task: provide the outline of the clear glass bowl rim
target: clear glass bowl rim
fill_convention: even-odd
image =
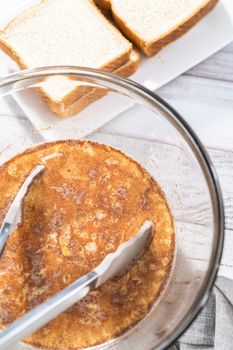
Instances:
[[[74,76],[90,79],[97,79],[110,86],[114,86],[116,90],[123,92],[127,95],[127,92],[135,95],[144,101],[145,104],[155,108],[173,125],[186,141],[192,150],[196,159],[201,167],[207,183],[214,213],[214,242],[210,262],[210,267],[205,280],[189,314],[185,316],[176,329],[166,340],[156,348],[161,350],[165,349],[174,343],[186,330],[201,310],[207,301],[217,274],[222,254],[224,238],[224,210],[222,194],[217,174],[209,157],[203,145],[195,133],[189,125],[176,110],[156,94],[143,86],[133,81],[114,74],[95,69],[73,66],[53,66],[49,67],[44,67],[22,70],[16,73],[10,74],[0,79],[0,97],[7,95],[13,91],[20,90],[27,88],[29,84],[38,83],[38,80],[53,75],[65,75]]]

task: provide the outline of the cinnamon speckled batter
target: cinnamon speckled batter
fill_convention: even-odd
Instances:
[[[46,164],[46,170],[42,175],[38,176],[31,186],[24,202],[22,224],[10,237],[0,263],[0,325],[5,326],[35,306],[56,293],[76,279],[87,273],[97,266],[108,253],[115,251],[119,244],[131,238],[138,230],[146,219],[151,219],[155,226],[153,239],[147,251],[123,277],[107,282],[40,330],[25,340],[27,343],[44,348],[67,349],[79,349],[101,343],[123,333],[144,317],[161,292],[170,272],[174,252],[175,238],[172,218],[165,199],[158,185],[140,165],[119,151],[107,146],[87,141],[61,141],[56,143],[41,145],[15,157],[0,168],[0,219],[2,220],[14,196],[33,166],[39,164]]]

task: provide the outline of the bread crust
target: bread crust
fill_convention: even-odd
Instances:
[[[106,10],[111,10],[111,4],[110,0],[95,0],[95,3],[102,8]]]
[[[19,15],[6,25],[4,29],[0,31],[0,48],[20,66],[20,68],[25,69],[32,68],[27,65],[17,52],[7,41],[4,37],[7,30],[10,27],[17,24],[18,19],[29,14],[35,11],[46,4],[47,0],[41,0],[40,3],[27,9]],[[62,99],[54,100],[47,92],[45,88],[40,88],[39,90],[43,97],[51,104],[64,104],[64,106],[69,106],[73,102],[83,95],[83,90],[78,86],[71,91],[64,95]],[[118,56],[112,61],[110,61],[106,64],[100,67],[99,68],[112,73],[113,70],[118,68],[125,63],[129,61],[132,50],[132,45],[128,40],[128,49],[123,53]],[[119,30],[112,25],[95,5],[91,0],[89,3],[102,19],[112,30],[119,32]]]
[[[108,17],[111,16],[111,5],[110,0],[94,0],[95,4],[100,8],[104,15]]]
[[[127,77],[135,73],[138,68],[141,61],[141,56],[139,52],[135,49],[133,49],[131,54],[130,57],[129,61],[122,65],[116,69],[115,69],[114,73],[122,76]]]
[[[93,102],[99,99],[107,94],[107,90],[103,88],[91,88],[93,90],[79,98],[68,106],[66,106],[63,104],[53,104],[48,100],[46,101],[53,112],[58,116],[63,118],[72,116],[80,112]],[[134,49],[131,54],[131,57],[129,61],[114,71],[114,73],[122,76],[127,77],[133,74],[138,69],[141,59],[141,57],[138,51]]]
[[[197,10],[193,15],[171,31],[165,34],[161,37],[155,39],[151,41],[146,41],[142,39],[134,32],[130,29],[124,21],[117,13],[114,9],[114,2],[111,4],[113,17],[115,21],[124,34],[137,46],[143,51],[146,56],[150,57],[154,55],[163,48],[163,47],[179,38],[195,25],[199,21],[209,12],[213,9],[216,4],[217,4],[218,0],[209,0],[205,5]]]

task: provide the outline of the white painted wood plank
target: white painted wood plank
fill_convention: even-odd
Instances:
[[[185,108],[187,113],[193,106],[201,106],[203,108],[214,106],[214,108],[218,108],[221,106],[227,111],[232,109],[233,85],[231,82],[218,81],[200,78],[198,77],[191,77],[183,75],[172,82],[163,87],[158,90],[157,89],[157,93],[168,100],[176,103],[180,102],[180,106],[186,106],[191,104],[190,108]]]
[[[225,227],[230,230],[233,230],[233,152],[226,150],[214,149],[208,148],[208,152],[214,165],[216,169],[218,174],[223,195],[224,200],[225,214]],[[233,250],[233,233],[232,235],[232,252]]]
[[[157,91],[157,93],[173,106],[184,118],[194,130],[206,146],[233,148],[233,139],[232,135],[233,125],[233,84],[228,82],[206,79],[184,75],[172,82]]]
[[[205,78],[229,81],[233,82],[233,42],[218,52],[200,64],[194,67],[186,73],[188,75],[201,77]]]
[[[232,135],[233,125],[233,83],[186,76],[182,76],[164,87],[158,90],[158,94],[171,104],[191,126],[197,134],[205,146],[225,148],[233,149],[233,139]],[[132,124],[133,126],[131,129],[131,134],[137,136],[142,134],[145,130],[148,137],[154,137],[154,128],[149,122],[145,110],[142,114],[144,116],[137,121],[138,127],[134,125],[134,112],[133,110],[118,117],[109,124],[105,125],[101,130],[103,130],[114,133],[119,133],[123,132],[125,127],[122,122],[125,118],[128,122],[128,130]]]
[[[233,51],[233,40],[229,45],[225,46],[222,50],[227,53],[231,53],[232,55]]]
[[[232,255],[233,247],[233,231],[229,230],[225,230],[225,239],[223,253],[221,261],[220,269],[218,274],[227,278],[233,279],[233,253]]]

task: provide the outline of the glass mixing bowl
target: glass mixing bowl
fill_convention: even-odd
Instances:
[[[85,138],[108,144],[119,149],[134,158],[157,180],[165,194],[174,217],[176,233],[176,256],[170,280],[163,295],[145,318],[132,329],[117,339],[96,347],[96,349],[131,349],[138,350],[165,349],[188,327],[207,300],[219,265],[223,242],[223,205],[217,176],[205,151],[199,140],[181,116],[159,97],[142,86],[129,80],[95,70],[75,67],[52,67],[23,71],[10,75],[0,80],[0,111],[1,115],[0,154],[0,164],[22,151],[39,143],[64,139],[74,139]],[[45,78],[56,75],[79,86],[82,96],[95,91],[100,99],[91,98],[84,109],[75,116],[68,118],[57,118],[37,91],[44,83]],[[19,344],[16,349],[28,349],[25,345]],[[53,87],[57,89],[56,76]],[[66,108],[65,103],[62,108]]]

